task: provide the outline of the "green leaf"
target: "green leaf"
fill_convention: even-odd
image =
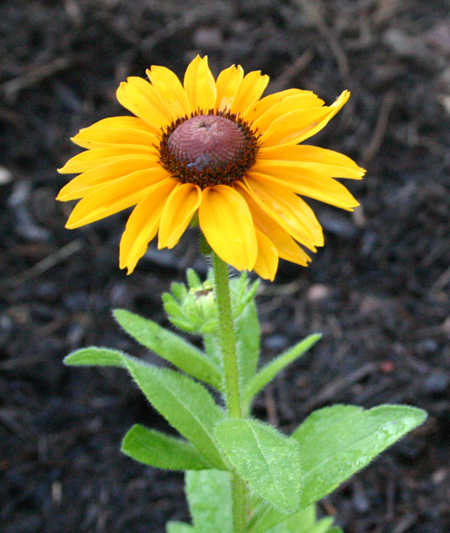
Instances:
[[[182,299],[186,297],[188,293],[188,289],[186,287],[184,283],[173,282],[171,285],[170,290],[177,299],[181,301]]]
[[[175,371],[151,365],[130,357],[124,357],[125,363],[130,373],[148,400],[166,419],[177,430],[187,439],[193,443],[198,450],[214,468],[227,469],[213,436],[215,425],[225,418],[225,412],[217,406],[212,396],[203,386],[190,378]]]
[[[203,335],[204,347],[207,355],[218,367],[222,367],[222,358],[220,344],[219,340],[217,335],[212,333],[208,333]]]
[[[193,269],[189,268],[188,268],[186,272],[186,275],[189,288],[193,290],[201,290],[203,286],[202,282],[197,274]]]
[[[74,352],[65,358],[64,362],[69,365],[90,365],[126,367],[129,371],[149,401],[168,421],[175,428],[193,444],[209,463],[210,467],[221,469],[227,469],[213,437],[214,425],[225,418],[225,412],[217,406],[213,398],[205,388],[188,377],[171,370],[157,367],[140,361],[119,351],[92,347]]]
[[[427,414],[419,409],[407,406],[395,405],[381,406],[365,411],[355,406],[339,405],[318,410],[311,414],[292,435],[301,445],[304,471],[303,478],[302,507],[310,505],[330,493],[342,483],[371,462],[375,457],[425,420]]]
[[[301,356],[321,338],[321,334],[314,334],[309,336],[291,348],[286,351],[269,363],[264,366],[250,381],[244,391],[244,397],[246,402],[250,402],[255,395],[265,386],[283,369],[289,364]]]
[[[312,522],[308,515],[303,514],[313,506],[308,507],[297,513],[291,514],[287,519],[285,514],[275,510],[266,504],[265,508],[265,512],[256,514],[253,518],[248,528],[248,533],[329,533],[334,531],[334,528],[329,529],[334,520],[332,517],[326,517],[316,522],[315,514]],[[338,528],[338,532],[342,532]]]
[[[164,293],[162,297],[164,309],[168,317],[172,324],[183,331],[187,332],[192,333],[191,322],[186,319],[182,310],[179,303],[171,293]]]
[[[186,489],[189,506],[196,533],[211,533],[215,532],[226,533],[232,533],[233,529],[232,518],[232,500],[229,473],[215,470],[205,470],[197,472],[190,471],[186,473]]]
[[[251,301],[243,310],[236,320],[235,323],[238,357],[241,381],[244,386],[254,375],[256,371],[258,363],[260,350],[260,326],[257,314],[257,310],[254,301]]]
[[[141,425],[137,424],[130,429],[125,436],[122,443],[122,452],[140,462],[154,467],[173,470],[199,470],[211,468],[195,447],[188,441],[170,436],[152,429],[148,429]]]
[[[301,470],[299,446],[296,441],[283,435],[270,426],[256,420],[240,419],[227,419],[216,426],[216,439],[225,454],[239,476],[243,478],[257,494],[282,512],[291,512],[298,509],[300,498]]]
[[[328,533],[330,527],[334,521],[332,517],[327,517],[317,520],[315,504],[304,509],[287,517],[286,515],[276,511],[276,517],[278,520],[278,525],[266,527],[270,520],[273,520],[275,515],[267,514],[267,523],[260,520],[261,510],[256,512],[249,526],[248,532],[255,531],[269,533]],[[265,504],[263,511],[273,510],[269,505]]]
[[[314,505],[313,505],[297,513],[295,513],[286,519],[286,514],[284,515],[285,519],[282,523],[275,526],[266,531],[269,533],[308,533],[311,527],[315,526],[316,520],[316,510]]]
[[[338,527],[334,527],[330,529],[326,532],[329,533],[344,533],[342,529]]]
[[[190,525],[186,523],[182,522],[171,521],[166,524],[166,529],[167,533],[195,533],[196,531],[193,526]]]
[[[65,365],[74,366],[113,366],[126,368],[126,366],[123,361],[124,354],[120,351],[106,348],[96,347],[89,347],[77,350],[65,357],[63,361]]]
[[[425,420],[427,414],[422,410],[406,406],[381,406],[365,411],[356,406],[337,405],[315,411],[299,427],[292,436],[300,443],[303,463],[303,481],[300,509],[304,508],[319,500],[331,492],[356,472],[365,466],[380,453]],[[268,506],[252,520],[251,533],[262,533],[272,526],[285,520],[285,516],[275,509]]]
[[[327,517],[317,520],[315,505],[311,505],[305,509],[292,515],[281,523],[267,530],[267,533],[329,533],[329,529],[334,520],[332,517]]]
[[[243,311],[248,304],[254,300],[257,291],[260,284],[259,280],[254,281],[251,285],[249,282],[248,275],[244,270],[238,278],[233,277],[230,281],[230,290],[232,305],[233,317],[236,319]]]
[[[325,517],[316,523],[307,533],[328,533],[330,527],[333,523],[334,519],[331,517]],[[292,530],[293,533],[296,531]]]
[[[187,341],[176,334],[162,327],[155,322],[144,318],[125,310],[114,310],[114,315],[117,321],[126,332],[140,343],[161,357],[179,368],[183,371],[192,376],[219,389],[221,385],[221,375],[217,367],[199,350]]]
[[[305,523],[302,515],[303,511],[302,511],[288,518],[288,519],[274,527],[267,530],[267,533],[329,533],[329,528],[333,522],[333,518],[329,517],[324,518],[317,522],[310,524]]]

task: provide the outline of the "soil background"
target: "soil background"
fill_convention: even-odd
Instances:
[[[324,339],[305,357],[288,369],[258,399],[254,413],[289,432],[315,408],[334,403],[352,403],[368,408],[381,403],[408,403],[428,410],[429,420],[319,504],[319,512],[332,514],[347,533],[445,533],[450,531],[450,397],[450,152],[450,2],[443,0],[283,0],[227,1],[3,0],[0,4],[0,272],[0,530],[6,533],[63,532],[162,532],[167,519],[188,519],[181,474],[150,469],[120,454],[121,437],[136,422],[159,428],[166,427],[125,373],[112,369],[80,369],[64,367],[61,359],[73,349],[93,344],[119,348],[153,361],[153,357],[124,335],[113,322],[111,309],[126,308],[167,324],[159,298],[173,280],[183,280],[185,267],[194,265],[202,275],[207,267],[197,253],[198,235],[189,233],[172,253],[152,247],[129,278],[118,267],[118,244],[128,212],[75,231],[63,229],[72,206],[58,203],[53,199],[67,179],[55,171],[78,150],[69,140],[79,129],[108,116],[128,114],[115,100],[116,86],[129,75],[143,76],[150,64],[166,65],[180,76],[196,53],[208,54],[214,74],[234,63],[271,75],[270,93],[294,86],[315,91],[330,104],[345,87],[353,93],[348,105],[312,142],[348,154],[369,170],[363,182],[346,182],[363,206],[352,215],[311,201],[326,231],[326,244],[306,270],[283,261],[274,283],[263,283],[258,300],[264,336],[264,361],[311,332],[322,331]]]

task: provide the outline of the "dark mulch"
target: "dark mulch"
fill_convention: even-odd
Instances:
[[[345,109],[313,142],[347,153],[369,169],[366,179],[348,185],[364,206],[354,216],[315,204],[326,231],[326,245],[307,270],[283,263],[274,284],[264,283],[259,300],[264,333],[265,359],[312,331],[323,331],[324,338],[307,357],[280,376],[257,402],[256,413],[289,431],[313,409],[338,401],[370,407],[384,402],[409,403],[429,410],[429,421],[320,504],[321,511],[334,514],[347,533],[436,533],[449,531],[450,308],[450,193],[449,189],[450,37],[449,1],[438,0],[331,0],[183,1],[52,0],[4,1],[0,4],[1,55],[0,240],[1,251],[0,354],[1,531],[8,532],[160,532],[168,519],[188,519],[180,474],[148,469],[119,454],[120,438],[135,421],[165,427],[124,373],[107,369],[75,369],[62,366],[62,357],[75,348],[92,344],[112,346],[148,356],[120,332],[111,319],[111,308],[124,307],[165,323],[159,296],[195,260],[196,236],[186,237],[174,253],[151,251],[130,278],[118,269],[118,244],[126,215],[119,215],[77,231],[63,229],[71,207],[53,201],[65,179],[54,171],[77,151],[68,139],[80,128],[107,116],[124,113],[115,100],[115,88],[128,75],[142,75],[150,64],[164,64],[181,75],[195,53],[207,53],[215,73],[235,62],[249,70],[260,69],[272,77],[271,91],[295,86],[313,90],[330,102],[346,87],[354,94]]]

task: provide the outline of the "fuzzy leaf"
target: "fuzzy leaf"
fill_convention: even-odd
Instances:
[[[289,364],[299,358],[321,338],[321,334],[314,334],[309,336],[291,348],[286,351],[269,363],[264,366],[251,380],[245,389],[244,396],[247,402],[250,402],[253,397],[265,386],[283,369]]]
[[[196,533],[196,531],[193,526],[183,522],[171,521],[166,524],[166,532],[169,533]]]
[[[250,301],[235,321],[236,336],[237,344],[237,351],[239,360],[240,376],[244,385],[253,377],[256,371],[258,363],[260,350],[260,327],[255,302]]]
[[[239,476],[243,478],[257,494],[276,508],[283,512],[291,512],[298,509],[300,498],[301,470],[299,446],[296,441],[283,435],[270,426],[256,420],[240,419],[227,419],[216,426],[216,439],[225,454]]]
[[[196,533],[210,533],[215,532],[228,533],[232,533],[233,529],[232,520],[232,502],[230,478],[227,472],[215,470],[205,470],[197,472],[190,471],[186,473],[186,489],[189,506]]]
[[[221,367],[222,363],[222,358],[220,344],[217,334],[209,333],[203,336],[204,346],[207,355],[216,365]]]
[[[186,320],[179,303],[174,297],[171,293],[164,293],[162,297],[164,309],[168,317],[172,324],[183,331],[187,332],[192,333],[192,329],[190,321]]]
[[[277,525],[267,530],[267,533],[329,533],[329,528],[333,522],[333,517],[326,517],[318,521],[316,515],[316,509],[314,505],[312,505],[301,511],[292,515],[280,524]]]
[[[261,509],[254,515],[248,528],[248,533],[333,533],[335,528],[329,529],[334,521],[332,517],[326,517],[316,522],[315,510],[313,520],[308,511],[315,506],[310,506],[297,513],[291,514],[286,519],[286,514],[276,510],[266,503],[263,509]],[[337,533],[343,533],[338,527]]]
[[[195,290],[201,290],[202,288],[202,283],[199,277],[195,271],[194,269],[188,268],[186,272],[186,275],[189,288]]]
[[[250,302],[254,301],[260,283],[258,279],[251,284],[249,283],[248,274],[244,270],[238,278],[232,278],[230,284],[230,289],[232,304],[233,317],[237,318],[243,311]]]
[[[328,533],[344,533],[342,529],[338,527],[333,527],[326,532]]]
[[[419,409],[407,406],[395,405],[380,406],[366,411],[359,407],[348,405],[338,405],[316,410],[299,426],[292,436],[300,443],[303,461],[303,491],[301,495],[301,509],[310,505],[330,493],[342,483],[364,467],[379,454],[425,420],[427,414]],[[255,517],[249,530],[253,533],[261,533],[286,519],[278,510],[267,507]]]
[[[179,368],[183,371],[192,376],[219,389],[221,384],[221,376],[219,371],[215,365],[199,350],[187,341],[176,334],[162,327],[155,322],[144,318],[125,310],[114,310],[114,315],[117,321],[126,332],[140,343],[161,357]]]
[[[334,519],[331,517],[325,517],[317,522],[314,526],[307,531],[307,533],[329,533],[330,529],[329,529],[331,525],[332,526]],[[292,529],[291,531],[292,533],[296,533],[296,529]]]
[[[175,371],[144,363],[132,357],[124,357],[125,363],[130,373],[148,400],[166,419],[177,430],[187,439],[191,441],[212,467],[220,469],[227,469],[213,436],[215,425],[225,418],[225,412],[219,408],[210,394],[203,386],[190,378]]]
[[[64,362],[69,365],[84,365],[119,366],[127,368],[149,401],[168,421],[175,428],[186,438],[191,441],[213,468],[226,469],[223,459],[213,437],[214,425],[226,418],[223,410],[219,408],[210,394],[203,386],[186,376],[172,370],[157,367],[126,355],[119,351],[93,347],[76,351],[65,358]]]
[[[302,512],[295,514],[276,526],[267,530],[267,533],[329,533],[329,528],[333,522],[333,518],[329,517],[324,518],[312,524],[306,525],[303,521]]]
[[[371,462],[375,457],[425,420],[427,414],[419,409],[407,406],[395,405],[384,405],[365,411],[355,406],[339,405],[321,409],[311,414],[292,435],[300,444],[304,460],[303,491],[301,498],[302,506],[308,506],[330,493],[342,483]]]
[[[283,522],[267,530],[267,533],[291,533],[291,531],[298,533],[309,533],[310,528],[316,523],[316,513],[315,506],[311,506],[297,513],[291,514],[287,519],[285,514],[283,515],[285,519]]]
[[[65,365],[74,366],[113,366],[127,368],[123,361],[124,354],[120,351],[106,348],[96,347],[89,347],[77,350],[65,357],[63,361]]]
[[[188,291],[186,287],[183,283],[173,282],[171,285],[170,290],[177,299],[181,301],[184,297],[186,297],[188,293]]]
[[[137,424],[132,427],[126,434],[122,443],[122,452],[140,462],[154,467],[173,470],[199,470],[211,468],[195,447],[188,441],[170,436],[152,429],[148,429],[141,425]]]

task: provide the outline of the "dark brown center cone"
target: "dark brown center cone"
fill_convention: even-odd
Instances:
[[[175,129],[170,136],[167,143],[169,150],[174,158],[180,163],[185,163],[189,169],[200,171],[208,167],[212,170],[216,170],[237,163],[248,144],[245,134],[237,123],[222,116],[208,115],[199,115],[186,120]]]
[[[182,118],[171,124],[163,134],[159,148],[161,165],[171,173],[172,177],[183,183],[194,183],[202,189],[210,186],[221,185],[233,185],[236,181],[241,180],[255,162],[259,146],[258,136],[245,121],[233,114],[225,113],[216,114],[213,110],[207,114],[203,114]]]

